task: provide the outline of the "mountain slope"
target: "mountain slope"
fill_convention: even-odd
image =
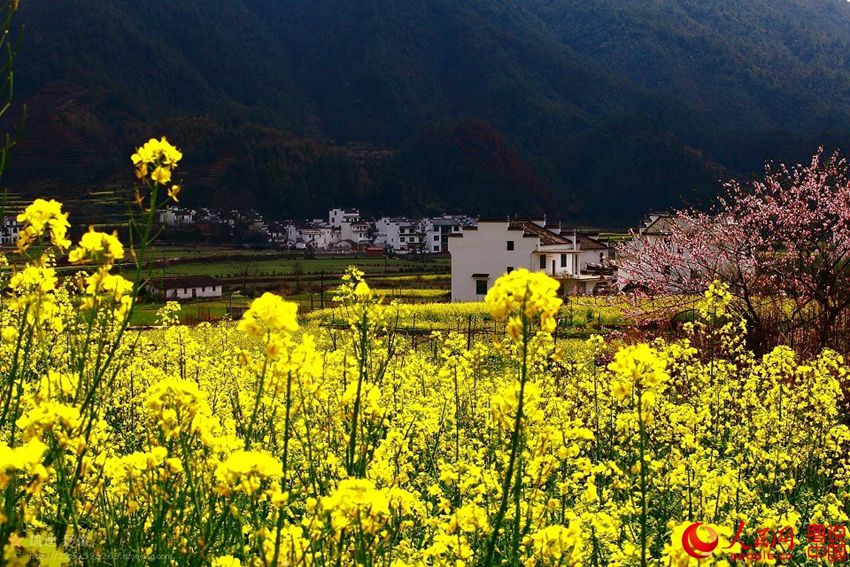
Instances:
[[[850,145],[850,6],[837,0],[737,1],[655,0],[573,2],[566,0],[316,0],[211,0],[203,3],[133,2],[126,0],[33,0],[22,4],[21,21],[27,26],[18,62],[19,99],[29,101],[31,116],[7,180],[21,192],[72,191],[126,179],[126,156],[136,141],[165,131],[186,149],[186,198],[190,203],[253,204],[274,217],[315,214],[329,203],[357,204],[380,213],[460,208],[485,215],[544,211],[570,222],[631,223],[647,209],[702,201],[716,190],[718,178],[751,173],[766,159],[801,159],[819,143]]]
[[[687,101],[722,123],[748,129],[788,128],[813,132],[848,121],[850,86],[850,12],[846,2],[827,0],[792,0],[780,3],[769,0],[717,0],[710,2],[694,0],[671,0],[620,2],[606,0],[576,3],[553,0],[531,0],[527,5],[547,22],[563,44],[638,84]]]

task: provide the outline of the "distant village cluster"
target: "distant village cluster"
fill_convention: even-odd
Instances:
[[[226,213],[209,209],[187,209],[169,208],[159,212],[159,223],[164,226],[186,229],[195,227],[200,234],[210,227],[230,226],[233,230],[239,227],[254,236],[248,240],[255,242],[264,240],[269,244],[290,249],[329,252],[361,252],[377,254],[414,255],[440,254],[448,252],[448,239],[450,235],[462,234],[465,228],[475,228],[477,219],[463,215],[447,215],[427,218],[383,217],[376,219],[363,218],[358,209],[335,208],[328,211],[327,219],[311,219],[300,221],[266,222],[260,214],[253,211],[231,211]]]

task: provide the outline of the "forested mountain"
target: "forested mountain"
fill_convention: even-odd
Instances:
[[[649,209],[704,201],[725,177],[758,171],[766,159],[802,159],[820,144],[850,149],[850,5],[842,0],[626,0],[212,0],[185,2],[110,0],[29,0],[22,3],[19,21],[25,25],[17,59],[16,102],[27,104],[29,115],[6,180],[12,191],[68,194],[127,180],[127,158],[134,143],[162,132],[186,150],[186,201],[193,204],[256,206],[274,218],[314,214],[333,204],[358,205],[375,213],[456,210],[487,215],[545,211],[566,221],[626,225]]]

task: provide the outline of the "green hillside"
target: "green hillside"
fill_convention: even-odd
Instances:
[[[750,175],[767,159],[800,159],[820,144],[850,148],[850,6],[838,0],[773,2],[665,0],[632,2],[545,0],[316,0],[211,0],[206,2],[35,0],[22,3],[20,20],[26,27],[18,58],[17,101],[28,105],[29,117],[7,179],[16,194],[75,194],[127,180],[127,157],[134,143],[151,135],[167,134],[186,150],[187,203],[256,207],[273,217],[313,215],[334,204],[356,204],[374,213],[461,210],[485,215],[545,211],[564,220],[619,225],[635,222],[647,209],[702,202],[727,175]]]

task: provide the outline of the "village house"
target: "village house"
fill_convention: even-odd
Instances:
[[[16,216],[4,216],[2,219],[2,226],[0,226],[0,245],[12,245],[16,243],[22,226],[22,224],[18,222]]]
[[[451,235],[448,246],[451,257],[452,289],[452,302],[482,300],[497,278],[517,268],[525,268],[531,271],[546,273],[561,282],[561,293],[566,294],[588,294],[610,277],[601,268],[607,261],[607,246],[594,239],[576,232],[563,234],[560,228],[547,227],[544,219],[481,219],[475,227],[466,227],[462,234]]]
[[[170,227],[191,225],[195,223],[195,219],[196,211],[189,209],[183,209],[171,206],[157,212],[157,220],[159,224]]]
[[[331,227],[337,228],[341,228],[344,223],[355,223],[360,221],[360,213],[358,209],[351,209],[335,208],[329,210],[328,218],[328,222]]]
[[[278,244],[288,244],[288,232],[286,224],[277,221],[273,221],[268,224],[269,237],[272,242]]]
[[[243,215],[243,220],[247,225],[248,229],[270,238],[270,232],[269,227],[265,220],[259,212],[252,210],[248,210]]]
[[[369,223],[361,221],[351,222],[342,222],[339,233],[339,237],[341,241],[350,241],[359,246],[370,244],[370,227]]]
[[[188,299],[221,297],[223,293],[222,281],[210,276],[200,275],[198,276],[189,276],[154,278],[148,279],[147,286],[153,295],[158,295],[165,299]]]
[[[300,225],[291,224],[287,226],[287,239],[290,246],[299,249],[325,250],[330,248],[333,244],[339,241],[339,230],[332,227],[322,221],[314,221]]]
[[[644,286],[647,280],[663,280],[670,283],[669,291],[679,290],[678,282],[689,280],[693,267],[688,261],[689,254],[668,241],[672,231],[681,221],[670,212],[650,212],[645,218],[638,229],[634,232],[631,240],[619,247],[615,262],[617,266],[617,287],[621,292]],[[666,266],[646,265],[645,256],[653,254],[659,249],[669,249],[673,256],[678,256],[681,261],[675,265]]]
[[[668,212],[650,212],[645,218],[641,226],[638,230],[638,234],[646,239],[648,243],[653,244],[668,237],[670,232],[676,221],[673,215]]]
[[[195,221],[197,222],[201,222],[213,224],[220,224],[222,223],[232,225],[232,223],[228,223],[223,219],[220,211],[210,208],[204,207],[196,210]]]
[[[359,209],[344,209],[336,208],[329,210],[328,218],[330,227],[337,231],[336,240],[332,244],[335,249],[339,249],[339,245],[346,246],[342,243],[348,241],[356,248],[369,244],[370,223],[361,220]]]
[[[431,229],[428,234],[427,239],[431,253],[448,253],[449,236],[462,234],[464,227],[474,227],[477,221],[469,217],[458,215],[443,215],[443,216],[431,218],[430,221]]]
[[[411,219],[403,217],[384,217],[376,221],[376,244],[382,244],[389,250],[401,255],[428,253],[432,252],[432,248],[429,244],[429,234],[433,240],[433,228],[429,219]]]

